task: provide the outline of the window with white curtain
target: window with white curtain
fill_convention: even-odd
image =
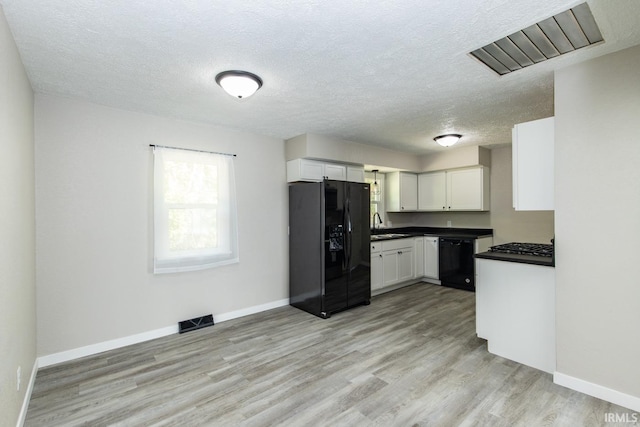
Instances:
[[[154,273],[168,273],[199,270],[239,262],[233,156],[228,155],[154,146]]]

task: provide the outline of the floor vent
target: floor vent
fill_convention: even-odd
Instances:
[[[212,314],[211,314],[179,322],[179,332],[180,334],[191,331],[214,325]]]
[[[604,40],[587,3],[586,2],[572,8],[469,53],[501,76],[506,74],[596,43],[603,42]]]

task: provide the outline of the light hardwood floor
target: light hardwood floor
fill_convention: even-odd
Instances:
[[[419,426],[495,426],[585,426],[614,425],[605,421],[605,413],[634,414],[629,410],[553,384],[551,375],[487,353],[485,341],[475,336],[475,294],[428,284],[418,284],[372,298],[371,305],[352,309],[323,320],[289,306],[218,324],[209,328],[154,340],[39,370],[27,414],[26,426],[116,425],[129,426],[272,426]]]

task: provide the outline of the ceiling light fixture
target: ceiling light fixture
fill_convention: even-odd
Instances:
[[[446,147],[450,147],[458,142],[462,135],[458,134],[444,134],[446,135],[441,135],[434,138],[434,142],[435,141],[442,146]]]
[[[236,70],[229,70],[218,74],[215,79],[217,84],[218,84],[229,94],[238,98],[246,98],[252,95],[262,86],[262,82],[261,78],[254,74],[249,72]]]

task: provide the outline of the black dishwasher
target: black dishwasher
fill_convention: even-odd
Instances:
[[[439,277],[442,285],[449,287],[471,291],[475,291],[474,247],[474,239],[441,237],[439,240]]]

